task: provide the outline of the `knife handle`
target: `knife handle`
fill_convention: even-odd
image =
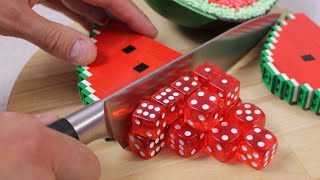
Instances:
[[[50,128],[57,131],[74,138],[78,140],[79,140],[79,138],[78,134],[75,129],[72,125],[67,119],[63,118],[60,119],[49,125],[47,126]]]

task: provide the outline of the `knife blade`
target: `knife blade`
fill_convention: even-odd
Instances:
[[[241,24],[214,38],[156,70],[101,100],[72,113],[57,121],[49,125],[48,127],[70,136],[81,141],[82,143],[87,144],[95,140],[107,137],[115,138],[123,148],[128,147],[127,135],[131,125],[131,115],[141,99],[156,92],[157,90],[173,81],[183,75],[190,73],[192,69],[205,61],[208,61],[215,64],[226,71],[234,65],[254,47],[259,43],[268,32],[272,26],[280,16],[280,14],[272,14],[260,17]]]

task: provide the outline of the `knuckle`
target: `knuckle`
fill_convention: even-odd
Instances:
[[[45,36],[45,38],[43,38],[43,42],[42,43],[43,45],[46,49],[47,50],[51,52],[56,51],[61,49],[59,48],[64,48],[62,43],[63,41],[63,34],[64,32],[63,27],[54,27],[50,29]],[[59,53],[58,51],[57,53]]]

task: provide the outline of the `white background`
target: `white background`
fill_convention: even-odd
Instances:
[[[0,36],[0,60],[1,64],[0,77],[0,111],[5,111],[9,95],[16,79],[25,64],[38,49],[37,47],[23,40],[7,37]],[[278,4],[281,8],[285,8],[297,12],[303,12],[307,14],[320,25],[320,5],[319,0],[279,0]],[[70,25],[73,21],[62,14],[47,8],[41,5],[36,5],[34,8],[35,11],[51,20],[61,23],[65,25]]]

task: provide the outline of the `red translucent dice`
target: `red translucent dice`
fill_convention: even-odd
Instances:
[[[221,74],[225,73],[218,67],[208,62],[205,62],[196,68],[193,72],[193,74],[194,78],[204,85],[205,85],[212,79],[220,74]]]
[[[201,84],[199,84],[201,83],[193,78],[193,77],[186,75],[181,77],[177,80],[171,84],[171,87],[177,90],[184,95],[185,99],[187,99],[191,94],[199,89]]]
[[[204,146],[204,150],[211,156],[215,158],[220,161],[224,162],[229,160],[234,157],[235,154],[240,141],[240,131],[237,126],[236,126],[227,122],[223,122],[218,126],[212,129],[206,135]]]
[[[160,90],[152,96],[152,100],[160,104],[165,107],[167,116],[166,119],[167,123],[170,124],[179,118],[183,114],[184,102],[184,96],[178,91],[170,87],[166,87]]]
[[[167,139],[167,143],[170,149],[179,155],[186,158],[190,157],[194,155],[202,149],[204,136],[205,136],[205,133],[196,130],[187,125],[183,120],[184,119],[181,119],[172,124],[167,134],[168,138]]]
[[[143,101],[134,112],[132,116],[132,125],[133,133],[134,133],[143,137],[154,139],[158,138],[162,132],[163,132],[167,125],[165,119],[164,119],[166,116],[164,107],[156,103],[148,101]]]
[[[166,139],[165,138],[165,133],[160,134],[160,136],[154,140],[140,136],[135,134],[131,131],[129,134],[129,147],[132,152],[136,153],[136,154],[144,159],[148,159],[153,157],[157,155],[165,146]]]
[[[191,127],[201,131],[206,131],[214,127],[222,116],[222,107],[218,97],[213,93],[208,91],[203,90],[199,90],[192,94],[188,99],[186,103],[186,106],[184,114],[184,118],[185,122],[189,124]]]
[[[208,89],[212,92],[217,94],[218,96],[224,100],[226,106],[229,106],[233,104],[239,99],[240,87],[240,81],[233,77],[227,74],[221,74],[215,77],[216,78],[211,79],[208,85]]]
[[[239,145],[238,149],[237,158],[242,162],[256,169],[261,169],[267,166],[271,161],[274,157],[275,153],[276,153],[278,144],[277,145],[277,140],[273,133],[261,127],[256,127],[252,129],[251,129],[244,135],[244,139]]]
[[[266,118],[264,113],[260,108],[255,105],[248,103],[244,103],[246,104],[242,104],[233,109],[233,110],[228,120],[229,121],[237,125],[241,128],[240,129],[243,134],[250,129],[254,127],[264,127],[266,122]]]

